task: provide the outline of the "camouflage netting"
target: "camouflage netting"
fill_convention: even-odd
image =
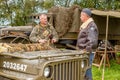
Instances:
[[[47,13],[54,13],[53,16],[54,20],[53,18],[54,22],[53,20],[53,25],[58,33],[59,37],[63,36],[65,33],[69,31],[69,30],[72,26],[79,27],[80,19],[79,20],[79,15],[80,11],[78,10],[81,9],[77,6],[73,6],[69,8],[61,7],[53,7],[47,11],[49,12]]]
[[[10,44],[4,43],[0,43],[0,53],[5,52],[12,52],[10,53],[15,52],[22,52],[35,51],[46,50],[50,50],[54,48],[52,47],[47,43],[43,44],[34,43],[32,44],[21,44],[23,43],[15,44]]]

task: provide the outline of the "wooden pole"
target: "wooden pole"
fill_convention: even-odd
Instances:
[[[107,44],[108,34],[108,30],[109,18],[109,14],[107,15],[106,24],[106,32],[105,45],[105,51],[103,57],[104,57],[103,70],[102,76],[102,80],[104,80],[104,76],[105,68],[106,60],[107,48]]]

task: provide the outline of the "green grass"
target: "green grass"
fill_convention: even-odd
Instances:
[[[120,64],[117,64],[115,60],[111,60],[110,63],[110,67],[106,67],[105,70],[104,80],[120,80]],[[93,80],[102,80],[102,75],[103,71],[102,66],[100,70],[96,67],[94,66],[92,66]]]

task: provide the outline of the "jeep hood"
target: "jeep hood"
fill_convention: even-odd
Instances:
[[[72,51],[71,49],[71,51],[69,50],[61,51],[63,50],[44,50],[46,51],[41,51],[27,52],[23,52],[7,53],[0,53],[0,75],[3,76],[8,77],[12,79],[17,79],[15,78],[19,79],[22,77],[20,76],[24,76],[21,78],[25,79],[29,77],[30,78],[34,78],[34,79],[38,77],[39,74],[39,77],[43,75],[43,70],[47,64],[52,63],[50,62],[55,62],[57,63],[59,61],[66,60],[69,58],[66,58],[66,56],[70,58],[70,59],[74,59],[73,58],[72,56],[77,55],[81,55],[82,58],[84,56],[80,54],[84,54],[85,53],[81,51],[81,52]]]

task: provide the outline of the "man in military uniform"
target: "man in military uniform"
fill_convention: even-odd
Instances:
[[[40,17],[40,24],[36,25],[33,29],[29,37],[30,41],[38,43],[36,42],[41,43],[42,43],[42,44],[47,42],[48,40],[52,43],[54,43],[58,41],[58,37],[57,33],[52,25],[49,24],[47,19],[47,15],[45,14],[41,14]]]

